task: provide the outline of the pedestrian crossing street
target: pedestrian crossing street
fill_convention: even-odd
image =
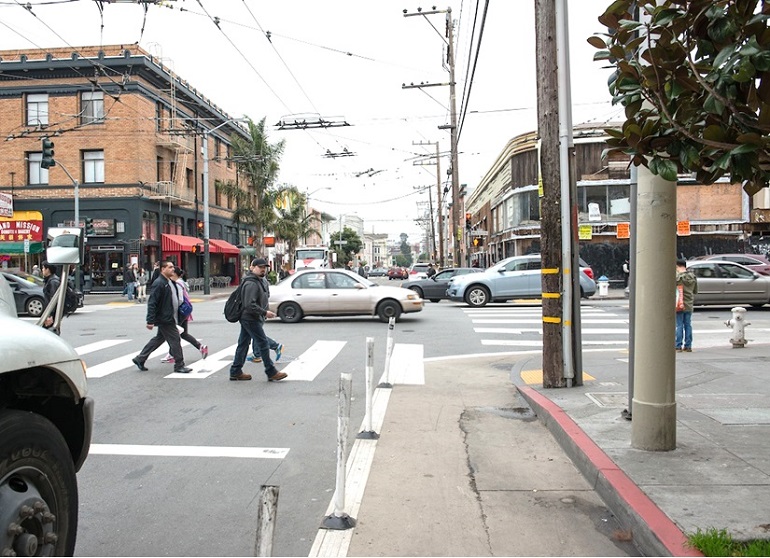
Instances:
[[[474,331],[481,336],[481,344],[487,347],[510,347],[519,350],[533,350],[542,349],[542,311],[540,307],[513,307],[487,306],[482,308],[464,308],[463,311],[473,324]],[[583,348],[604,347],[608,349],[627,349],[629,344],[629,316],[626,309],[619,307],[593,307],[585,304],[581,309],[581,335]],[[728,345],[731,332],[721,320],[701,321],[696,313],[693,319],[693,337],[695,349]],[[770,329],[764,328],[751,328],[750,333],[765,336]]]

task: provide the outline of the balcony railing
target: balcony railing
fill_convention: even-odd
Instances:
[[[175,203],[179,205],[190,205],[194,203],[194,198],[193,191],[184,188],[172,181],[160,181],[155,183],[151,183],[146,185],[149,189],[149,197],[152,199],[162,199],[167,200],[171,203]]]

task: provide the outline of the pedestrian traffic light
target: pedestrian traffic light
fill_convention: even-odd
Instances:
[[[203,221],[199,220],[197,222],[197,233],[199,237],[203,238],[204,234],[204,225]]]
[[[89,217],[85,217],[84,220],[85,235],[88,236],[93,236],[95,235],[95,231],[93,222],[93,218]]]
[[[465,225],[467,230],[471,230],[471,212],[470,214],[469,212],[465,214]]]
[[[47,137],[43,137],[42,140],[42,157],[40,165],[42,168],[47,169],[56,165],[54,158],[54,142]]]
[[[479,237],[474,237],[473,242],[473,246],[476,247],[480,246],[481,245],[481,241]]]
[[[199,255],[203,253],[203,247],[200,245],[193,245],[191,248],[191,252],[196,255]]]

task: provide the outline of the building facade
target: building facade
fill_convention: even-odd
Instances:
[[[218,191],[215,184],[240,181],[232,156],[232,137],[250,138],[247,130],[142,48],[114,46],[13,51],[0,51],[0,128],[4,141],[0,143],[0,192],[11,197],[14,212],[28,216],[30,211],[40,213],[43,232],[49,227],[83,225],[85,218],[93,219],[93,233],[88,236],[83,272],[90,278],[93,291],[123,290],[122,272],[131,262],[150,269],[153,263],[165,258],[184,268],[190,278],[203,277],[203,234],[205,201],[209,208],[210,275],[239,280],[241,248],[254,232],[233,223],[234,202]],[[36,264],[43,255],[20,251],[18,241],[0,238],[0,253],[12,267]],[[56,165],[44,170],[40,164],[43,156],[41,141],[44,136],[53,140]],[[207,137],[208,173],[202,156],[203,138]],[[80,223],[74,223],[77,203]]]

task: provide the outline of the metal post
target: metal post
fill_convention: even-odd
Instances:
[[[272,556],[272,550],[279,492],[279,486],[264,485],[261,486],[258,498],[258,520],[255,550],[255,556],[260,557],[268,557]]]
[[[370,337],[366,337],[366,363],[365,367],[366,409],[366,414],[364,420],[364,429],[356,436],[360,439],[378,439],[379,435],[373,430],[373,383],[374,339]]]
[[[208,141],[209,131],[204,130],[202,136],[202,145],[201,150],[203,161],[203,210],[204,232],[204,280],[203,284],[204,290],[204,295],[210,295],[210,261],[209,218],[209,172]]]
[[[75,227],[80,227],[79,204],[79,182],[70,173],[63,164],[56,160],[57,164],[72,182],[74,186],[74,217]],[[80,276],[79,269],[76,269],[75,276],[75,289],[80,291]],[[85,243],[86,240],[85,231],[83,231],[83,242]],[[84,254],[84,247],[80,249]],[[81,261],[79,265],[83,265],[85,263]]]
[[[378,388],[392,388],[392,384],[390,382],[390,365],[394,342],[392,335],[395,324],[395,318],[391,317],[388,324],[388,330],[386,344],[385,367],[383,377],[383,381],[378,384]]]

